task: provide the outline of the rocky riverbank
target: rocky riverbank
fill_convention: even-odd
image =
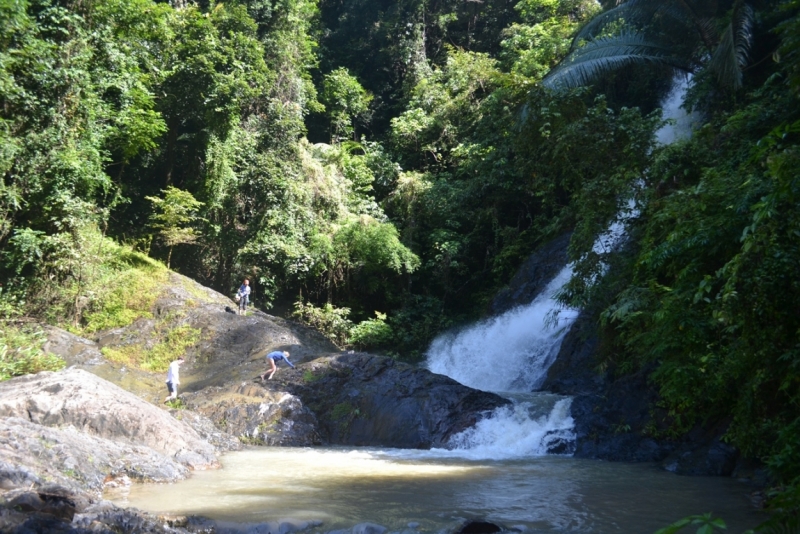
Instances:
[[[342,352],[313,330],[254,310],[246,318],[227,312],[231,300],[173,273],[149,316],[140,318],[128,326],[95,333],[90,340],[49,326],[47,350],[64,358],[69,366],[65,371],[20,377],[0,384],[0,532],[164,532],[165,525],[177,532],[233,531],[236,527],[215,525],[200,518],[158,518],[138,511],[120,509],[102,499],[103,490],[135,483],[171,483],[190,475],[192,470],[217,468],[219,454],[249,445],[308,445],[329,444],[424,448],[444,445],[452,434],[460,432],[508,401],[494,394],[472,390],[448,378],[380,356]],[[182,368],[180,398],[185,409],[170,409],[161,404],[166,392],[162,373],[151,373],[106,357],[110,352],[136,347],[147,351],[171,331],[186,327],[200,331],[199,341],[185,351],[186,363]],[[271,350],[290,350],[297,369],[282,367],[271,381],[258,378],[265,368],[264,355]],[[309,527],[301,523],[273,526],[282,533]],[[271,526],[248,526],[260,531]]]

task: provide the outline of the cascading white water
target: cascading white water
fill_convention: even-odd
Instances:
[[[465,385],[478,389],[502,394],[534,391],[540,387],[558,353],[565,335],[577,317],[580,310],[562,307],[555,298],[572,276],[572,266],[567,264],[529,305],[513,309],[499,316],[487,319],[455,333],[446,333],[433,341],[427,353],[427,366],[433,372],[446,375]],[[571,399],[544,394],[549,403],[518,401],[512,406],[499,409],[473,427],[453,437],[450,446],[480,458],[508,458],[568,452],[574,439],[573,426],[570,410]],[[664,146],[691,134],[692,125],[696,118],[681,107],[691,81],[691,77],[678,77],[672,90],[662,103],[663,117],[670,121],[656,132],[656,140]],[[615,222],[596,241],[593,248],[598,254],[613,250],[624,239],[626,222],[639,215],[638,207],[632,202],[618,214]]]
[[[496,317],[485,320],[462,331],[443,335],[434,340],[428,351],[428,368],[433,372],[446,375],[470,387],[500,393],[529,392],[541,386],[550,365],[557,356],[563,337],[578,315],[578,310],[561,307],[554,297],[572,275],[572,268],[567,264],[529,306],[521,306]],[[460,455],[475,459],[499,459],[546,455],[550,452],[570,452],[570,443],[574,442],[573,421],[570,415],[571,398],[546,394],[523,400],[516,399],[513,405],[500,408],[473,427],[451,438],[449,446],[460,451]]]
[[[571,398],[547,394],[541,394],[528,401],[519,402],[497,409],[490,418],[483,419],[474,426],[452,437],[449,445],[460,452],[460,456],[472,459],[510,459],[528,456],[540,456],[556,453],[560,454],[571,453],[575,437],[573,429],[574,422],[570,414]]]
[[[697,115],[691,112],[688,112],[682,107],[689,87],[691,85],[692,75],[676,77],[672,90],[667,96],[662,103],[662,117],[670,122],[661,127],[655,134],[657,142],[662,145],[668,145],[678,140],[690,137],[694,125],[698,119]]]
[[[577,310],[567,309],[561,310],[557,317],[558,324],[548,328],[546,323],[550,313],[560,305],[554,300],[556,294],[571,277],[573,270],[566,265],[530,305],[513,309],[499,316],[488,319],[461,331],[443,335],[434,340],[428,351],[428,368],[433,372],[446,375],[467,386],[486,391],[499,392],[528,392],[537,388],[543,381],[548,367],[557,354],[564,332],[577,316]]]

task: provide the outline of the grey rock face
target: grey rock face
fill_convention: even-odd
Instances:
[[[299,398],[285,391],[271,391],[250,382],[226,387],[210,387],[197,392],[184,395],[184,400],[189,408],[205,415],[219,427],[251,444],[289,446],[309,446],[321,444],[316,416],[303,403]]]
[[[452,435],[472,426],[489,412],[497,407],[507,405],[509,401],[497,395],[468,388],[447,377],[387,358],[363,353],[346,353],[319,359],[303,366],[304,374],[299,380],[295,378],[281,386],[300,398],[318,416],[322,436],[328,443],[361,446],[381,446],[407,448],[443,447]]]
[[[47,372],[21,377],[0,383],[0,417],[15,417],[48,427],[73,427],[80,431],[94,436],[148,447],[169,457],[181,457],[180,462],[193,469],[216,467],[218,463],[213,447],[205,441],[188,425],[171,417],[169,413],[90,373],[79,369],[68,369],[58,373]]]
[[[24,487],[40,483],[43,477],[75,490],[84,489],[101,492],[107,482],[125,476],[135,480],[150,482],[172,482],[185,478],[189,472],[188,468],[177,459],[157,452],[148,447],[96,437],[79,431],[73,427],[61,428],[44,427],[19,418],[0,419],[0,476],[5,477],[5,488]]]
[[[212,420],[198,413],[188,410],[171,409],[169,412],[173,417],[184,422],[197,432],[198,436],[213,446],[217,451],[222,452],[241,450],[243,446],[240,440],[228,432],[222,431],[216,426]]]

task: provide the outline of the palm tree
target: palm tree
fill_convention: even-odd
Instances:
[[[607,73],[622,67],[636,64],[651,63],[689,72],[706,67],[712,70],[721,85],[733,88],[742,87],[742,70],[746,63],[752,36],[753,10],[742,0],[727,2],[727,10],[717,0],[622,0],[618,5],[600,14],[583,27],[574,38],[570,52],[564,60],[550,71],[543,81],[544,85],[553,88],[570,88],[588,84]]]

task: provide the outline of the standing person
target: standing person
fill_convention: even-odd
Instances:
[[[166,403],[177,398],[177,390],[180,382],[179,377],[179,367],[184,363],[184,358],[181,356],[169,364],[166,383],[169,393],[164,402]]]
[[[251,289],[249,285],[249,279],[244,279],[244,280],[237,293],[239,305],[238,315],[246,315],[246,310],[249,299],[249,296],[251,292]]]
[[[266,379],[271,379],[274,374],[277,370],[276,362],[282,360],[286,362],[290,367],[294,369],[296,367],[288,360],[289,352],[287,351],[274,351],[266,355],[266,360],[271,366],[269,373],[269,377]],[[262,382],[267,373],[260,376]]]

